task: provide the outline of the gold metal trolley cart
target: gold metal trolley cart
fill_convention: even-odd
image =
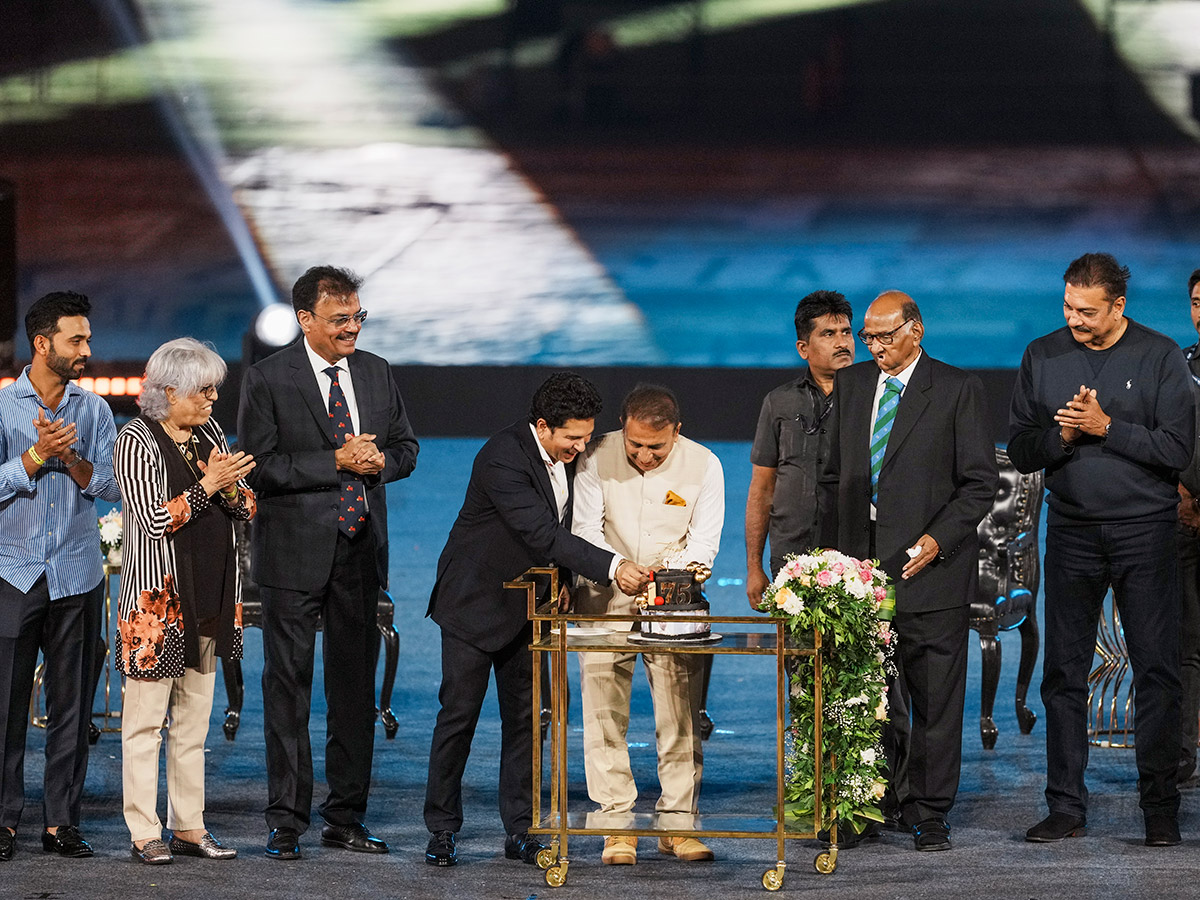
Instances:
[[[771,892],[782,888],[786,866],[785,839],[814,839],[827,817],[819,787],[814,796],[813,831],[790,832],[783,814],[785,787],[785,735],[788,705],[788,658],[814,657],[816,726],[811,742],[816,756],[814,785],[822,785],[822,768],[832,763],[823,757],[821,725],[823,715],[821,633],[814,632],[811,645],[800,646],[786,637],[786,623],[779,618],[711,616],[711,623],[755,626],[755,630],[726,634],[717,644],[647,644],[630,642],[626,633],[616,632],[600,636],[568,635],[568,623],[638,622],[645,616],[587,616],[559,612],[555,601],[537,606],[538,586],[549,582],[548,598],[558,598],[557,568],[530,568],[518,580],[504,583],[507,589],[526,590],[533,631],[530,648],[533,653],[533,710],[544,709],[541,693],[542,653],[548,653],[551,690],[549,812],[543,811],[541,799],[543,780],[541,724],[533,715],[533,822],[530,833],[550,835],[552,844],[536,858],[548,885],[556,888],[566,883],[569,864],[568,843],[569,836],[608,835],[650,836],[683,835],[720,838],[776,838],[777,864],[762,875],[762,886]],[[657,821],[657,814],[637,813],[621,816],[624,827],[614,827],[601,813],[568,812],[567,743],[567,653],[616,652],[765,655],[776,658],[776,815],[736,815],[694,816],[695,829],[678,830]],[[814,867],[821,874],[833,874],[837,865],[837,822],[829,822],[831,847],[815,856]]]

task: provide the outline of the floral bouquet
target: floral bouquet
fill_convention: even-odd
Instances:
[[[764,596],[764,610],[787,621],[788,634],[802,641],[810,640],[814,629],[822,633],[822,679],[823,701],[822,748],[827,762],[822,766],[822,807],[830,813],[824,824],[827,828],[832,818],[860,833],[870,821],[883,822],[879,806],[886,788],[886,765],[880,739],[882,722],[887,720],[886,681],[895,671],[893,657],[894,637],[889,624],[895,609],[894,588],[876,560],[859,560],[828,549],[802,555],[790,555]],[[814,816],[815,762],[811,741],[815,730],[814,657],[797,657],[790,670],[790,718],[786,759],[785,816],[810,819]]]
[[[123,515],[119,509],[113,509],[98,519],[98,524],[100,535],[101,548],[108,564],[114,566],[120,566],[122,561]]]

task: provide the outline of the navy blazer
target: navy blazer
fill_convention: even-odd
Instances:
[[[337,534],[336,514],[341,477],[335,462],[336,443],[329,422],[327,399],[319,385],[301,339],[249,368],[243,379],[238,420],[238,448],[255,455],[256,466],[247,478],[258,496],[258,513],[252,529],[252,580],[261,585],[301,591],[318,591],[328,580],[332,567]],[[375,535],[380,586],[388,585],[388,560],[386,483],[408,476],[415,467],[418,448],[388,362],[360,349],[345,359],[351,374],[362,433],[373,433],[387,463],[381,473],[364,478],[371,531]]]
[[[444,630],[488,653],[500,649],[517,637],[528,621],[526,593],[502,588],[504,582],[514,580],[530,567],[558,565],[607,585],[613,555],[570,533],[575,462],[566,467],[570,495],[560,524],[549,472],[527,421],[520,421],[502,430],[485,443],[475,458],[464,502],[438,561],[436,582],[431,593],[427,614]]]
[[[984,387],[978,377],[922,354],[901,397],[879,476],[875,550],[883,568],[895,580],[898,611],[924,612],[966,605],[972,600],[978,553],[977,526],[993,504],[999,482],[994,446],[987,430]],[[835,404],[830,426],[834,429],[830,452],[824,464],[819,489],[819,526],[822,545],[858,558],[868,557],[871,501],[869,444],[875,418],[874,395],[880,370],[874,359],[842,369],[835,375]],[[908,582],[900,578],[910,547],[925,533],[933,537],[939,544],[939,556]]]

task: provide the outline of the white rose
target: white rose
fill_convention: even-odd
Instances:
[[[871,589],[858,578],[856,574],[851,578],[851,571],[848,569],[844,579],[844,586],[847,593],[856,598],[861,600],[866,598],[872,594]]]
[[[867,748],[861,752],[861,758],[863,763],[869,765],[875,763],[877,758],[876,751],[872,748]]]
[[[804,610],[804,604],[798,595],[789,588],[782,588],[775,596],[775,605],[789,615],[797,615]]]

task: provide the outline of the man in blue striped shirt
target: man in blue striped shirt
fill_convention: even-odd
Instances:
[[[11,859],[24,799],[23,769],[29,700],[39,648],[44,654],[47,727],[42,849],[67,857],[90,857],[93,851],[78,829],[88,753],[88,731],[103,602],[102,571],[95,501],[121,499],[111,464],[116,425],[105,401],[75,384],[90,355],[89,301],[81,294],[55,291],[34,302],[24,321],[33,359],[14,384],[0,390],[0,721],[5,723],[0,736],[0,861]]]

